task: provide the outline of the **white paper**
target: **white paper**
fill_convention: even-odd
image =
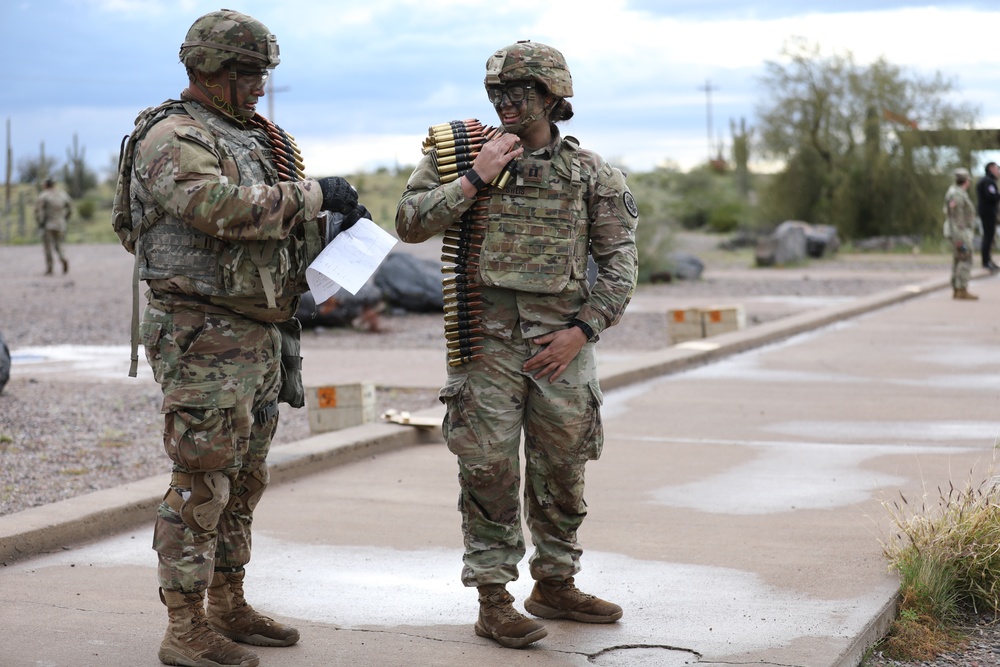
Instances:
[[[356,294],[374,273],[398,240],[368,218],[361,218],[349,229],[338,234],[333,240],[306,269],[306,279],[316,304],[326,301],[342,287],[352,294]]]

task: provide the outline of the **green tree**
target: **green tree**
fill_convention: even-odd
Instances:
[[[938,73],[929,77],[907,72],[882,57],[868,65],[857,64],[850,52],[823,57],[818,46],[796,38],[784,46],[781,62],[768,62],[762,80],[765,102],[758,109],[759,152],[784,162],[785,169],[762,197],[762,215],[775,223],[786,218],[835,225],[845,239],[883,234],[930,234],[939,224],[940,200],[948,180],[942,177],[942,152],[938,149],[910,151],[905,136],[916,128],[946,130],[972,128],[977,113],[969,104],[951,102],[955,84]]]

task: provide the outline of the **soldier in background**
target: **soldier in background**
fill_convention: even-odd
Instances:
[[[55,181],[51,178],[45,178],[43,190],[39,195],[35,204],[35,215],[37,223],[42,233],[46,266],[45,275],[53,275],[53,254],[57,255],[61,263],[63,275],[68,272],[69,263],[63,252],[62,243],[73,208],[72,201],[68,194],[55,186]]]
[[[1000,167],[994,162],[989,162],[985,168],[985,174],[978,182],[976,188],[978,213],[981,220],[983,229],[981,250],[982,266],[993,274],[1000,272],[1000,267],[992,261],[992,247],[994,242],[997,224],[998,208],[1000,204],[1000,189],[998,189],[998,176],[1000,176]]]
[[[960,168],[954,171],[955,182],[949,186],[945,196],[944,209],[950,240],[953,246],[953,259],[952,276],[953,298],[961,300],[975,300],[979,298],[967,290],[971,275],[973,240],[978,227],[978,219],[976,208],[967,193],[971,183],[971,178],[968,169]]]
[[[289,156],[298,152],[289,136],[255,112],[270,71],[279,64],[278,42],[262,22],[238,12],[223,9],[203,15],[191,27],[178,53],[190,80],[180,98],[141,112],[121,160],[114,225],[127,248],[135,251],[139,278],[148,282],[148,300],[138,332],[156,380],[163,387],[164,447],[173,464],[171,482],[156,515],[152,545],[159,557],[158,577],[161,599],[168,609],[168,627],[158,653],[162,663],[176,665],[256,667],[258,655],[241,645],[292,646],[300,632],[259,613],[243,597],[244,565],[250,561],[253,513],[270,479],[266,459],[278,421],[278,400],[300,407],[303,399],[298,351],[299,322],[293,318],[301,294],[306,291],[305,268],[336,232],[322,210],[344,214],[343,230],[367,212],[358,204],[356,191],[342,178],[305,179]]]
[[[510,648],[521,648],[546,636],[545,626],[515,610],[505,584],[518,578],[518,564],[525,554],[520,505],[520,441],[524,433],[526,518],[535,549],[528,566],[536,585],[523,606],[536,617],[611,624],[623,615],[620,606],[581,592],[574,584],[582,552],[576,533],[588,511],[584,498],[585,462],[599,458],[604,443],[594,346],[600,333],[620,320],[638,279],[635,231],[639,214],[623,174],[571,137],[562,137],[555,123],[572,118],[572,79],[562,53],[549,46],[524,40],[498,51],[487,61],[486,92],[506,133],[485,143],[461,178],[445,181],[438,172],[436,155],[427,154],[412,174],[396,211],[396,231],[404,242],[422,242],[447,229],[480,199],[488,198],[488,213],[475,281],[482,312],[482,354],[458,366],[449,364],[447,385],[439,393],[448,410],[442,428],[450,450],[457,456],[465,550],[462,582],[478,588],[480,609],[474,632]],[[514,160],[517,174],[503,190],[490,184]],[[592,289],[587,280],[587,254],[597,262],[598,273]]]

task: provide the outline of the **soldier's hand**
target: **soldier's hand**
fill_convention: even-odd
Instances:
[[[341,231],[344,231],[352,227],[356,222],[362,218],[366,218],[372,221],[372,216],[366,207],[359,203],[351,212],[346,214],[341,225]]]
[[[358,204],[358,197],[357,192],[349,182],[340,177],[325,177],[318,180],[323,196],[322,210],[345,214],[352,212]]]
[[[562,374],[587,342],[587,336],[576,326],[560,330],[534,338],[531,342],[545,346],[523,365],[523,371],[531,374],[537,379],[543,379],[548,378],[550,382],[555,382]]]
[[[522,155],[524,150],[521,146],[519,137],[513,134],[506,134],[485,143],[473,163],[473,167],[477,174],[488,184],[495,179],[510,161]]]

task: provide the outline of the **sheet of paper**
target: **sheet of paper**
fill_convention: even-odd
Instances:
[[[306,279],[316,303],[321,304],[343,287],[352,294],[356,294],[374,273],[398,240],[368,218],[362,218],[349,229],[337,235],[333,240],[306,269]]]

